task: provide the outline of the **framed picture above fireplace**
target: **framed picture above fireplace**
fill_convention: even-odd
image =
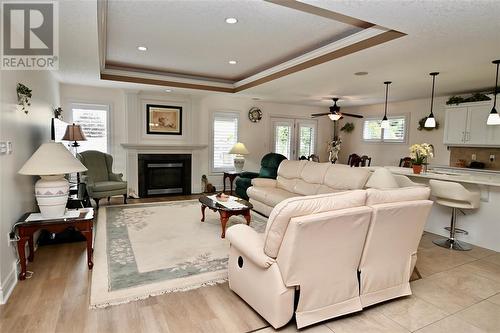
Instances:
[[[147,134],[168,135],[182,135],[182,107],[178,106],[157,105],[151,104],[146,104],[146,116]]]

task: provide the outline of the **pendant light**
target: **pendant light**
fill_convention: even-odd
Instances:
[[[430,114],[427,118],[425,122],[424,127],[429,128],[435,128],[436,126],[436,122],[435,118],[433,114],[433,102],[435,86],[435,79],[439,72],[433,72],[428,75],[431,75],[433,77],[432,82],[432,88],[431,103]]]
[[[381,123],[381,128],[386,129],[388,129],[390,125],[387,116],[387,110],[388,96],[388,92],[389,84],[393,83],[389,81],[387,81],[383,83],[386,85],[386,89],[385,104],[384,116]]]
[[[498,78],[499,70],[500,60],[495,60],[491,63],[496,64],[496,77],[495,81],[494,100],[493,107],[488,117],[487,121],[487,125],[500,125],[500,116],[497,111],[496,108],[496,99],[498,91]]]

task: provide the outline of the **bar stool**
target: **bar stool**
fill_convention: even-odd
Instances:
[[[449,239],[443,240],[434,240],[433,243],[439,246],[450,249],[462,251],[466,251],[471,250],[472,246],[464,242],[459,241],[455,239],[455,235],[460,229],[456,228],[457,216],[457,209],[475,209],[479,208],[480,202],[480,194],[479,190],[470,190],[458,183],[446,181],[430,180],[429,184],[431,188],[431,194],[436,198],[435,202],[440,205],[452,208],[451,224],[449,229],[450,233]]]

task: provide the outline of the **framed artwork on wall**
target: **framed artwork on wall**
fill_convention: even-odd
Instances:
[[[182,135],[182,107],[176,106],[156,105],[150,104],[146,104],[146,111],[147,113],[146,118],[147,130],[147,134],[170,135]]]

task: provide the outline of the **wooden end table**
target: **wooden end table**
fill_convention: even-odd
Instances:
[[[225,194],[226,190],[226,178],[229,178],[230,184],[230,193],[232,196],[233,192],[233,183],[236,177],[240,176],[241,174],[241,172],[233,171],[225,171],[223,174],[223,191]]]
[[[61,232],[69,227],[73,227],[77,230],[81,232],[86,239],[87,247],[87,261],[89,270],[93,268],[93,263],[92,259],[93,249],[92,245],[93,241],[93,229],[94,213],[93,208],[86,208],[78,210],[80,213],[78,217],[72,218],[66,218],[34,221],[26,222],[26,220],[31,213],[27,213],[22,216],[16,227],[18,231],[19,239],[17,246],[21,267],[21,271],[19,274],[19,280],[26,280],[26,261],[25,246],[28,242],[29,252],[28,261],[32,262],[34,259],[34,243],[33,236],[36,231],[44,229],[50,232],[57,233]]]
[[[243,215],[246,220],[248,226],[251,220],[250,210],[254,207],[252,204],[242,199],[238,199],[236,201],[246,206],[244,208],[238,209],[230,209],[225,207],[215,200],[213,200],[207,196],[203,196],[198,199],[201,204],[201,209],[202,215],[201,222],[204,222],[205,218],[205,210],[207,207],[211,210],[215,212],[219,212],[220,216],[221,226],[222,229],[221,238],[225,238],[226,227],[228,219],[232,216],[239,215]]]

